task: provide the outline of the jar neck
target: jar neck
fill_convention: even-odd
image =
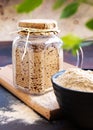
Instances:
[[[50,37],[56,35],[58,35],[52,32],[49,33],[29,33],[29,38],[32,37]],[[19,35],[25,37],[27,37],[28,33],[29,32],[24,32],[20,31],[22,32],[18,32]]]
[[[32,28],[28,28],[20,27],[18,33],[21,35],[29,35],[27,34],[32,35],[38,36],[41,35],[46,35],[46,36],[54,34],[58,34],[58,32],[59,32],[57,28],[49,29],[40,29]]]

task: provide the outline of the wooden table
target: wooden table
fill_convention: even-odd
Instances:
[[[61,119],[57,120],[51,120],[53,121],[48,120],[42,116],[43,115],[37,113],[32,109],[25,104],[24,105],[24,101],[18,99],[20,98],[16,96],[6,89],[2,86],[4,84],[0,85],[0,130],[31,130],[39,130],[37,129],[44,130],[69,130],[74,128],[75,130],[79,129],[75,125],[66,119],[62,117]],[[1,64],[3,59],[3,64],[6,60],[8,61],[7,53],[5,53],[5,57],[7,58],[3,58],[1,54],[0,56],[1,58],[0,62]],[[65,67],[69,67],[71,65],[63,63]],[[9,72],[6,76],[8,77],[10,74]],[[2,76],[0,77],[1,79],[2,77]],[[3,66],[4,68],[4,63]]]
[[[2,85],[0,85],[0,130],[5,130],[7,127],[7,130],[13,130],[18,129],[23,130],[27,129],[28,130],[32,129],[49,130],[54,130],[63,129],[61,130],[73,128],[77,129],[75,125],[74,127],[74,124],[71,124],[68,120],[63,118],[62,116],[57,120],[53,119],[52,121],[49,120],[51,115],[50,113],[50,109],[51,107],[47,109],[45,107],[45,111],[44,108],[41,110],[40,110],[42,107],[42,103],[38,105],[37,104],[35,104],[39,102],[36,102],[34,105],[34,99],[33,97],[30,101],[29,98],[29,96],[19,92],[15,90],[15,88],[10,87],[4,87],[7,86],[5,82],[3,84],[1,79],[3,79],[4,78],[0,77],[1,83]],[[58,110],[59,108],[55,101],[55,104],[51,111],[54,111],[56,108],[56,106]],[[65,66],[70,67],[71,65],[65,63],[64,62]],[[6,77],[8,76],[9,78],[8,72],[6,76]],[[39,111],[41,111],[40,116],[39,113],[38,115]],[[3,67],[3,69],[7,68],[8,67]],[[9,89],[9,91],[6,90]],[[47,112],[48,114],[48,115],[46,114]],[[61,115],[63,114],[61,113],[60,113]],[[1,72],[0,75],[1,77]],[[38,113],[35,112],[37,111]],[[55,111],[54,113],[56,114]],[[24,95],[24,99],[23,97]],[[32,106],[32,110],[31,108]],[[19,100],[20,99],[22,100]],[[52,105],[52,102],[51,103]]]

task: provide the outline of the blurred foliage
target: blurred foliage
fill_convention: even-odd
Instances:
[[[85,4],[93,5],[93,0],[56,0],[56,2],[54,4],[53,9],[57,9],[64,5],[64,8],[62,9],[60,18],[67,18],[71,16],[77,12],[79,7],[82,3],[87,3]]]
[[[78,10],[79,6],[83,3],[90,4],[88,5],[93,5],[93,0],[55,0],[55,4],[54,2],[52,9],[53,7],[53,11],[54,10],[58,9],[63,6],[62,11],[59,13],[61,14],[60,17],[61,19],[66,18],[68,18],[75,14]],[[85,39],[81,39],[81,38],[73,34],[68,34],[68,35],[61,37],[61,38],[64,43],[64,45],[62,47],[66,50],[72,50],[73,55],[75,51],[76,53],[77,48],[78,50],[80,46],[84,46],[88,45],[87,46],[91,44],[93,44],[93,42],[89,41],[90,42],[84,42],[88,44],[86,44],[82,43],[86,40]],[[18,13],[28,13],[34,10],[41,5],[42,5],[42,4],[44,0],[24,0],[16,6],[16,9]],[[85,24],[86,27],[92,30],[93,30],[93,18],[91,19],[89,19]]]
[[[72,33],[68,34],[64,36],[61,37],[61,41],[62,40],[64,44],[63,44],[62,48],[67,51],[72,51],[72,54],[75,55],[76,55],[76,51],[79,50],[80,47],[88,46],[92,44],[93,44],[93,40],[88,39],[88,40],[84,38],[85,39],[78,37],[80,36],[78,36],[74,34],[70,34]]]
[[[76,13],[80,4],[77,2],[73,2],[71,3],[64,8],[62,12],[60,17],[63,18],[67,18],[71,16]]]
[[[56,0],[56,1],[53,6],[53,9],[57,9],[61,7],[66,1],[67,0]]]
[[[86,27],[92,30],[93,30],[93,18],[91,19],[90,19],[85,23]]]
[[[84,39],[82,39],[76,35],[72,34],[68,34],[65,36],[61,37],[61,38],[63,42],[64,43],[66,43],[62,45],[64,46],[62,46],[65,50],[70,51],[68,50],[72,50],[72,52],[73,56],[76,52],[76,50],[78,50],[81,45],[81,43],[82,43]],[[74,49],[72,49],[72,48],[73,48]]]
[[[25,13],[23,12],[27,13],[34,10],[35,9],[42,4],[43,0],[24,0],[23,2],[16,6],[17,12],[20,13]]]
[[[55,0],[54,5],[53,3],[53,8],[54,10],[58,9],[64,5],[64,7],[61,12],[61,16],[59,17],[63,18],[67,18],[71,16],[77,12],[80,5],[80,4],[85,3],[92,5],[93,5],[93,0]],[[42,4],[44,0],[22,0],[22,2],[17,5],[16,8],[16,9],[18,13],[27,13],[34,10],[35,9],[41,5],[42,5]]]

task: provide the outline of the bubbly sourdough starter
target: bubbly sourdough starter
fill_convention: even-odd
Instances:
[[[64,74],[60,76],[56,79],[56,82],[61,86],[75,90],[83,91],[88,92],[93,92],[93,72],[89,70],[84,70],[77,68],[71,68],[67,70],[66,70]]]

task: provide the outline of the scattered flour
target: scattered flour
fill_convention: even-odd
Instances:
[[[41,119],[40,118],[40,116],[33,111],[33,110],[28,107],[24,106],[26,105],[24,104],[18,103],[20,104],[14,104],[10,106],[10,109],[12,109],[12,111],[10,110],[6,110],[4,109],[0,110],[0,124],[6,124],[12,121],[19,120],[22,122],[24,122],[26,124],[31,124],[37,120]]]

